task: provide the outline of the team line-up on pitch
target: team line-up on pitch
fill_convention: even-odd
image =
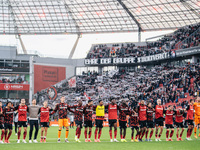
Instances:
[[[174,125],[177,127],[176,134],[177,141],[183,141],[182,136],[184,131],[184,127],[183,122],[186,121],[188,126],[186,140],[192,140],[191,136],[194,127],[195,138],[197,138],[196,134],[198,125],[200,125],[200,97],[197,98],[195,103],[192,98],[186,108],[174,108],[171,104],[166,108],[162,105],[160,99],[157,100],[157,105],[153,106],[150,102],[146,106],[144,100],[143,100],[136,106],[132,108],[127,105],[126,101],[122,101],[120,105],[117,105],[115,98],[110,98],[110,104],[104,106],[103,100],[99,100],[99,104],[95,106],[92,100],[89,100],[87,104],[83,107],[81,99],[76,105],[70,106],[65,102],[65,98],[64,96],[60,98],[60,103],[56,104],[54,109],[49,108],[47,100],[43,103],[43,107],[38,106],[35,99],[32,100],[32,105],[27,106],[25,103],[25,99],[21,99],[20,105],[13,107],[11,102],[7,102],[6,106],[2,109],[2,102],[0,102],[0,129],[2,130],[0,143],[10,143],[9,139],[12,133],[12,128],[14,111],[18,113],[18,136],[17,143],[20,143],[21,129],[23,126],[24,130],[22,143],[27,143],[25,139],[27,134],[27,113],[29,113],[30,128],[29,135],[29,143],[32,143],[32,139],[33,127],[35,127],[35,132],[33,142],[38,144],[37,137],[39,128],[38,121],[38,114],[40,114],[41,134],[41,138],[40,142],[46,142],[47,131],[49,126],[49,117],[58,111],[59,117],[58,124],[59,122],[58,138],[57,142],[60,143],[61,130],[62,130],[63,125],[66,129],[65,134],[65,142],[69,143],[68,142],[69,127],[67,116],[68,111],[73,112],[74,114],[74,119],[77,127],[75,137],[75,142],[81,142],[80,138],[83,121],[83,115],[84,117],[84,125],[85,129],[84,134],[85,138],[85,142],[91,142],[92,126],[93,126],[92,119],[93,112],[96,111],[95,130],[94,142],[101,142],[100,139],[102,131],[104,118],[106,108],[108,111],[109,131],[110,137],[110,142],[118,142],[117,138],[117,119],[119,119],[120,132],[121,142],[126,142],[127,115],[129,115],[129,125],[132,131],[131,136],[131,142],[137,142],[142,141],[145,134],[145,141],[151,141],[155,126],[155,141],[161,141],[160,137],[161,137],[163,131],[164,121],[165,119],[166,135],[166,141],[172,141],[172,137],[174,133]],[[114,128],[114,140],[112,134],[112,128]],[[136,135],[134,139],[134,129],[136,131]],[[175,116],[175,124],[173,119]],[[148,138],[148,131],[150,134]],[[195,123],[195,128],[194,125],[194,121]],[[200,138],[200,132],[199,135]]]

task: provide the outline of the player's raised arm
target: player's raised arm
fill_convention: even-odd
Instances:
[[[67,110],[73,113],[75,113],[74,109],[73,111],[72,109],[76,108],[73,106],[69,106],[68,104],[68,109]]]
[[[19,106],[18,104],[15,108],[14,106],[14,110],[18,110]]]

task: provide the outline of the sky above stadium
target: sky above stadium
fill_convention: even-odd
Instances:
[[[28,52],[31,51],[32,53],[35,51],[39,52],[43,56],[47,57],[51,57],[68,58],[68,57],[77,37],[77,35],[24,35],[22,36],[21,36],[25,46]],[[73,58],[85,58],[87,53],[90,49],[92,44],[108,43],[112,43],[133,42],[137,42],[138,40],[138,33],[132,33],[120,33],[98,34],[84,34],[80,39],[75,52]],[[18,47],[18,52],[23,53],[19,40],[14,37],[16,36],[10,35],[0,35],[0,45],[5,45],[9,46],[14,45]],[[146,38],[167,34],[173,32],[172,30],[167,30],[169,31],[143,32],[142,35],[142,41],[145,41]]]

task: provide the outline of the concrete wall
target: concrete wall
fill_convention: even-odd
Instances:
[[[75,75],[75,69],[77,66],[80,67],[85,66],[84,63],[84,59],[69,59],[55,58],[45,57],[41,57],[34,55],[29,55],[17,54],[17,47],[13,46],[0,46],[0,59],[5,59],[22,60],[29,60],[31,59],[29,58],[33,56],[33,63],[36,64],[55,66],[62,66],[66,67],[66,78],[67,78],[71,77]]]
[[[34,56],[35,55],[23,54],[17,54],[17,47],[15,46],[0,46],[0,59],[6,59],[21,60],[29,60],[30,56]]]
[[[16,59],[17,52],[17,48],[14,46],[0,46],[0,58],[3,59],[1,58],[6,59]]]

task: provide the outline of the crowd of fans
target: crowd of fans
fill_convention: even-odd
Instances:
[[[183,66],[167,66],[169,65],[162,66],[156,66],[150,69],[143,67],[139,68],[137,71],[131,72],[126,72],[125,70],[111,71],[104,75],[98,74],[97,72],[83,73],[83,75],[75,77],[77,78],[76,88],[70,88],[66,83],[56,88],[58,92],[58,99],[54,101],[50,101],[50,103],[53,107],[59,100],[59,96],[64,95],[69,104],[72,105],[81,99],[86,103],[89,98],[93,100],[96,105],[101,98],[106,105],[111,97],[115,97],[119,103],[122,99],[128,101],[130,106],[134,106],[142,100],[149,102],[156,103],[156,99],[161,99],[163,104],[164,105],[169,104],[175,104],[182,107],[186,105],[189,99],[194,98],[199,95],[200,85],[200,64],[191,64]],[[49,99],[45,92],[41,93],[38,101],[42,104],[44,100]],[[114,74],[111,72],[115,72]]]
[[[191,47],[199,46],[200,44],[200,28],[198,28],[195,33],[194,33],[188,38],[184,41],[182,43],[181,48],[183,49]]]
[[[200,28],[200,23],[196,24],[183,27],[177,30],[171,34],[166,35],[162,38],[154,42],[147,42],[145,46],[137,46],[133,43],[110,44],[101,44],[92,46],[92,47],[86,58],[89,59],[99,58],[120,57],[137,57],[153,55],[165,52],[170,52],[170,50],[175,50],[179,48],[186,48],[192,47],[200,45],[200,40],[199,35],[200,37],[200,32],[199,28]],[[188,42],[181,43],[181,42],[186,40]],[[179,47],[178,46],[179,44],[183,45]],[[199,32],[196,32],[198,30]]]

